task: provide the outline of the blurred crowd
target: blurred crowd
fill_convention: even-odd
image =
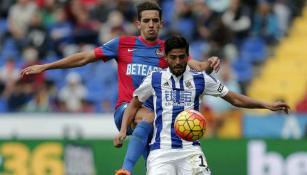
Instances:
[[[51,70],[42,74],[27,76],[20,79],[19,74],[21,69],[30,65],[51,62],[77,52],[85,50],[90,50],[120,35],[139,35],[134,23],[136,19],[135,4],[139,1],[127,0],[13,0],[1,0],[0,5],[0,108],[0,112],[113,112],[117,94],[117,70],[116,63],[112,61],[106,63],[100,62],[78,68],[63,70]],[[286,35],[293,19],[300,14],[304,0],[177,0],[159,0],[163,13],[164,26],[161,32],[161,38],[165,38],[171,34],[180,33],[190,41],[192,59],[203,60],[211,56],[219,56],[223,61],[223,66],[217,75],[231,90],[245,94],[248,86],[253,77],[257,74],[257,69],[271,53],[274,47]],[[205,97],[207,102],[205,107],[212,111],[227,111],[232,107],[222,102]]]

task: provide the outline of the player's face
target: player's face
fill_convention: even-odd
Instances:
[[[177,49],[172,49],[166,56],[167,61],[171,72],[175,75],[178,76],[182,75],[185,71],[187,64],[188,60],[188,56],[185,48],[179,48]]]
[[[137,21],[137,26],[140,31],[141,36],[146,40],[149,41],[155,41],[158,37],[159,31],[162,26],[162,24],[161,20],[159,16],[159,11],[155,10],[145,10],[141,12],[141,17],[140,21]]]

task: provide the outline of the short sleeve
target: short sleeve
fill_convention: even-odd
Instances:
[[[139,87],[135,90],[133,96],[138,96],[139,101],[141,102],[145,102],[149,97],[153,95],[152,80],[152,74],[149,74],[143,81]]]
[[[226,95],[229,91],[229,89],[225,86],[218,80],[211,76],[204,73],[205,84],[204,95],[210,95],[218,97],[222,97]]]
[[[107,42],[101,46],[94,49],[96,58],[99,59],[101,59],[106,62],[107,61],[111,59],[117,59],[118,55],[119,42],[119,38],[115,38]]]

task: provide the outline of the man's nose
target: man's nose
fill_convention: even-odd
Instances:
[[[175,61],[176,64],[180,64],[181,63],[181,59],[177,57]]]
[[[149,22],[149,27],[153,27],[154,22],[151,20]]]

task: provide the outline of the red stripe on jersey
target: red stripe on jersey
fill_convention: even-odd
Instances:
[[[164,56],[160,58],[160,61],[159,66],[163,69],[164,69],[168,67],[168,63],[167,62],[164,53],[165,55],[164,50],[165,47],[164,46],[165,42],[164,41],[160,41],[159,45],[160,43],[160,48],[161,54],[162,52]]]
[[[98,47],[94,49],[95,55],[95,56],[97,59],[101,59],[105,62],[109,60],[108,59],[103,53],[103,50],[100,48]]]
[[[168,66],[168,64],[165,57],[161,57],[163,58],[160,58],[160,65],[159,66],[163,69],[167,68]]]
[[[132,75],[128,75],[126,74],[127,70],[127,66],[132,63],[132,60],[133,52],[128,50],[135,48],[136,38],[135,36],[124,36],[119,38],[118,59],[118,100],[116,104],[116,108],[117,107],[124,102],[130,102],[132,98],[135,88],[133,84]]]

